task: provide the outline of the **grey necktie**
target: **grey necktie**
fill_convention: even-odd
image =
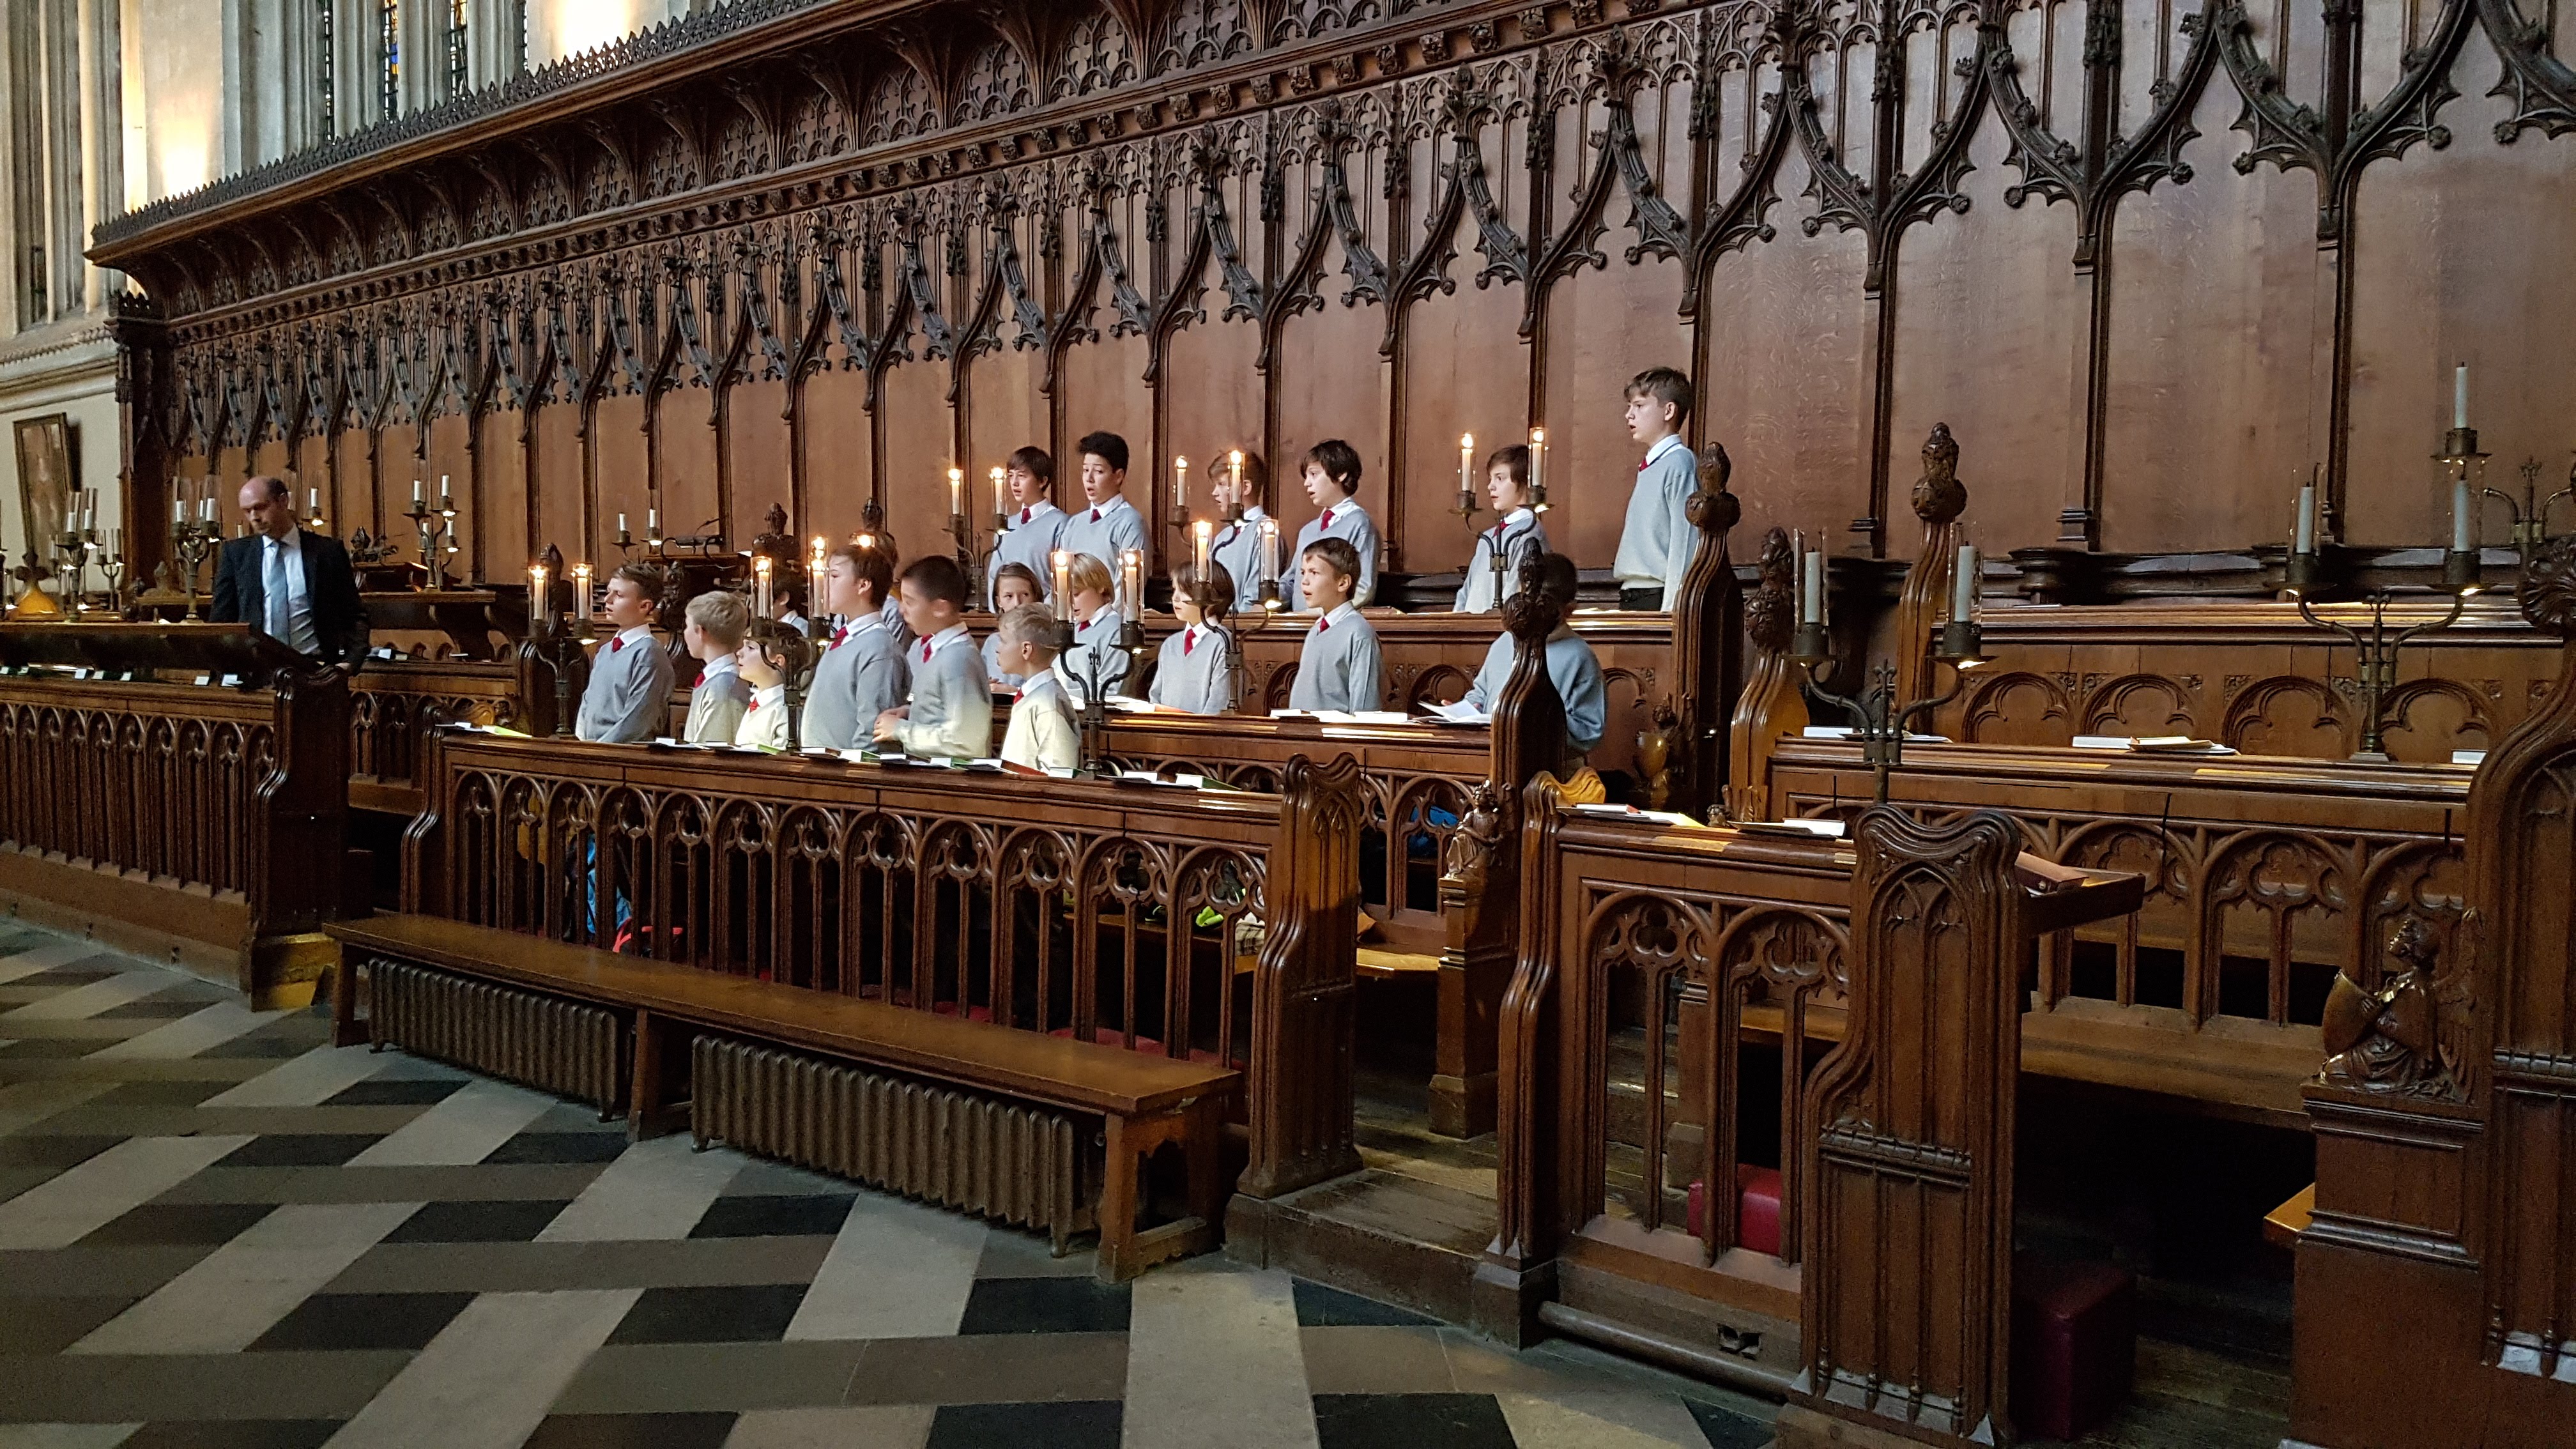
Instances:
[[[266,631],[275,640],[291,644],[291,606],[282,545],[272,539],[265,542],[266,559],[264,588],[267,620]]]

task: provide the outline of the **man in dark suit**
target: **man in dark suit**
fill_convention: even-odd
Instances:
[[[284,481],[274,477],[252,477],[241,487],[238,501],[252,534],[226,543],[221,551],[210,617],[216,622],[246,622],[303,653],[354,667],[363,660],[369,641],[369,623],[346,549],[338,540],[299,528]]]

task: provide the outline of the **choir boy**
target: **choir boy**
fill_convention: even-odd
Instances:
[[[1053,662],[1054,671],[1076,708],[1088,703],[1088,680],[1095,666],[1104,695],[1116,695],[1132,665],[1132,657],[1118,646],[1125,619],[1113,603],[1115,588],[1111,569],[1095,556],[1072,552],[1067,561],[1067,584],[1075,643]]]
[[[1043,605],[1025,604],[1005,612],[996,630],[1002,663],[1024,677],[1010,712],[1001,757],[1006,763],[1037,769],[1070,769],[1078,766],[1080,755],[1079,729],[1069,701],[1053,669],[1055,618]]]
[[[589,742],[640,743],[661,734],[668,726],[668,707],[674,679],[671,660],[655,639],[649,621],[663,582],[657,570],[630,563],[617,569],[606,586],[603,613],[618,632],[594,654],[589,682],[582,697],[576,722],[576,737]]]
[[[750,611],[740,595],[719,589],[694,597],[686,608],[683,639],[689,654],[703,665],[694,683],[683,737],[690,744],[724,744],[732,742],[750,696],[734,660],[750,625]]]
[[[854,541],[833,549],[826,564],[827,606],[842,619],[817,661],[804,713],[801,743],[807,748],[847,749],[860,745],[869,722],[902,702],[907,688],[900,649],[882,617],[883,601],[891,591],[892,569],[887,554],[869,541]]]
[[[733,740],[736,745],[781,752],[794,748],[786,702],[785,651],[757,633],[747,638],[735,657],[737,667],[751,694]]]
[[[1659,367],[1640,372],[1627,386],[1625,418],[1633,439],[1644,449],[1614,560],[1623,610],[1663,611],[1677,595],[1698,544],[1698,533],[1686,516],[1687,501],[1698,488],[1697,460],[1678,435],[1692,405],[1689,379],[1674,369]]]
[[[998,598],[1001,582],[1009,568],[1018,567],[1037,585],[1039,599],[1046,598],[1048,560],[1068,519],[1052,500],[1054,462],[1047,450],[1027,445],[1012,453],[1005,466],[1005,482],[1012,505],[994,549],[988,574],[986,606],[998,615],[1009,607]]]
[[[1380,646],[1374,630],[1352,601],[1360,576],[1362,558],[1349,541],[1339,538],[1327,538],[1308,544],[1301,554],[1298,575],[1300,594],[1318,614],[1303,643],[1289,702],[1297,710],[1372,711],[1382,707],[1383,687]]]
[[[1042,557],[1036,565],[1025,565],[1015,562],[1002,564],[996,570],[989,589],[996,618],[1020,606],[1041,601],[1044,589],[1035,570],[1046,566]],[[998,628],[988,636],[982,647],[985,670],[994,689],[1017,688],[1023,683],[1023,676],[1004,669],[1001,657],[1001,635]]]
[[[1163,640],[1148,694],[1157,706],[1195,714],[1212,715],[1231,712],[1236,698],[1232,637],[1215,622],[1232,610],[1235,587],[1223,567],[1212,564],[1209,576],[1203,579],[1187,568],[1172,575],[1173,611],[1184,627]]]
[[[1547,552],[1547,540],[1529,497],[1530,450],[1523,444],[1496,449],[1487,460],[1487,494],[1498,521],[1480,535],[1453,607],[1456,612],[1482,613],[1495,610],[1519,588],[1521,569],[1528,559]]]
[[[1115,433],[1093,432],[1080,440],[1081,480],[1088,507],[1071,515],[1058,536],[1057,547],[1096,559],[1114,573],[1124,550],[1146,548],[1146,532],[1143,518],[1123,494],[1130,455],[1127,441]]]
[[[1267,516],[1262,506],[1266,472],[1258,457],[1246,454],[1238,481],[1230,468],[1212,468],[1214,497],[1220,517],[1232,516],[1234,521],[1218,526],[1211,539],[1210,564],[1222,568],[1235,584],[1237,601],[1249,607],[1257,595],[1266,561],[1262,558],[1261,523]]]
[[[897,589],[905,623],[918,642],[908,648],[905,661],[911,677],[910,703],[881,712],[873,724],[876,737],[900,744],[906,752],[921,757],[986,758],[991,748],[992,695],[981,657],[962,618],[972,594],[965,571],[949,556],[926,555],[905,568]]]
[[[1357,607],[1371,602],[1377,577],[1379,536],[1373,522],[1354,499],[1362,478],[1362,463],[1355,449],[1343,439],[1328,439],[1310,448],[1303,460],[1303,484],[1320,514],[1299,531],[1296,553],[1301,562],[1287,606],[1291,610],[1320,610],[1321,604],[1303,595],[1303,560],[1309,547],[1321,539],[1338,539],[1349,543],[1359,563],[1352,603]]]
[[[1548,552],[1537,557],[1538,589],[1549,605],[1560,613],[1560,623],[1546,642],[1545,665],[1563,705],[1569,748],[1574,755],[1585,755],[1600,742],[1606,725],[1606,696],[1603,672],[1591,647],[1575,633],[1563,616],[1570,614],[1576,591],[1577,573],[1571,558]],[[1493,642],[1464,701],[1489,715],[1501,697],[1516,663],[1519,646],[1508,630]]]

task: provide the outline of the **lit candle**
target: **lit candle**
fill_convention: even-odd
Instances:
[[[1544,464],[1546,437],[1544,427],[1532,427],[1529,437],[1529,476],[1532,506],[1535,511],[1544,512],[1548,507],[1544,476]]]
[[[1071,616],[1070,564],[1072,555],[1069,550],[1057,549],[1050,553],[1050,565],[1053,578],[1053,599],[1058,620],[1069,620]]]
[[[770,616],[772,604],[772,560],[765,555],[754,558],[755,580],[754,612],[756,617],[765,619]]]
[[[1122,551],[1120,558],[1119,597],[1118,606],[1122,619],[1136,619],[1141,617],[1143,550],[1130,548]]]
[[[2453,498],[2453,531],[2451,551],[2455,553],[2468,553],[2474,549],[2470,488],[2465,480],[2455,482]]]
[[[1239,492],[1241,484],[1244,455],[1240,449],[1230,450],[1228,457],[1231,484],[1237,492],[1239,501]]]
[[[449,475],[442,475],[441,481],[440,500],[442,511],[450,508],[452,504],[452,498]]]
[[[1200,518],[1193,523],[1195,577],[1203,582],[1210,577],[1210,564],[1212,547],[1213,521]]]
[[[547,570],[542,563],[530,565],[528,572],[530,581],[529,614],[532,627],[541,627],[546,619],[545,590]]]
[[[997,518],[1008,514],[1006,474],[1005,467],[995,466],[989,471],[993,492],[993,508]]]
[[[807,597],[805,605],[808,617],[820,617],[823,611],[823,596],[826,572],[826,544],[822,536],[812,538],[807,563]]]
[[[951,493],[951,516],[963,518],[964,513],[964,473],[962,468],[952,467],[946,471]]]
[[[1459,448],[1459,501],[1462,512],[1472,511],[1474,494],[1472,474],[1473,464],[1474,438],[1471,433],[1462,435]]]
[[[1176,509],[1186,510],[1188,503],[1187,476],[1189,465],[1188,459],[1184,456],[1178,456],[1174,458],[1173,471],[1173,501]]]
[[[2295,535],[2293,552],[2300,555],[2315,553],[2315,486],[2307,483],[2300,488],[2295,515]]]
[[[2465,429],[2468,425],[2468,366],[2464,361],[2456,365],[2454,381],[2454,429]]]
[[[572,611],[580,617],[587,619],[591,614],[591,600],[592,566],[585,562],[573,566],[570,571],[575,597],[572,603]]]
[[[1260,522],[1261,566],[1261,581],[1274,583],[1280,578],[1280,562],[1279,555],[1280,535],[1277,519],[1265,516]]]
[[[1952,604],[1952,619],[1965,622],[1973,617],[1978,594],[1979,557],[1974,544],[1962,543],[1957,551]]]

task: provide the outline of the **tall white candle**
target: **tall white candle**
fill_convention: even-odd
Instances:
[[[541,626],[546,616],[545,589],[547,570],[543,564],[532,564],[529,568],[530,591],[529,606],[530,623]]]
[[[441,478],[440,500],[442,509],[449,507],[452,501],[452,495],[450,483],[450,476],[443,474]]]
[[[420,510],[424,504],[424,486],[422,480],[415,478],[412,493],[412,504],[415,511]]]
[[[1973,544],[1961,544],[1957,550],[1953,587],[1952,616],[1954,620],[1967,620],[1973,616],[1979,585],[1978,574],[1980,565],[1977,550]]]
[[[201,500],[201,519],[204,523],[211,524],[216,521],[216,510],[215,501],[210,490]]]
[[[1460,442],[1459,481],[1460,505],[1462,509],[1472,509],[1474,496],[1473,481],[1473,461],[1474,439],[1471,433],[1462,435]]]
[[[1173,502],[1176,509],[1185,510],[1188,505],[1188,493],[1187,478],[1189,462],[1186,456],[1176,456],[1173,465]]]
[[[1544,477],[1546,438],[1544,427],[1532,427],[1529,437],[1529,477],[1533,507],[1543,512],[1547,505]]]
[[[628,515],[622,512],[617,515],[617,533],[622,537],[628,536]]]
[[[660,533],[658,525],[658,508],[648,508],[647,529],[648,537],[658,538]]]
[[[1239,494],[1242,478],[1244,455],[1240,449],[1229,451],[1228,459],[1230,474],[1230,481]]]
[[[2453,500],[2453,526],[2451,552],[2466,553],[2475,549],[2470,487],[2465,480],[2455,482]]]
[[[1192,527],[1194,539],[1194,577],[1203,582],[1210,577],[1210,565],[1212,546],[1213,522],[1208,519],[1194,520]]]
[[[2302,485],[2298,496],[2295,521],[2294,553],[2303,555],[2315,553],[2315,488],[2313,484]]]
[[[174,497],[172,501],[173,518],[174,526],[185,522],[185,504],[183,500]]]
[[[1800,623],[1817,623],[1822,621],[1824,584],[1824,556],[1820,550],[1810,550],[1804,554],[1804,570],[1800,617]]]
[[[1261,580],[1265,582],[1276,582],[1280,576],[1280,534],[1276,518],[1265,517],[1260,522],[1260,537],[1262,557]]]
[[[1072,605],[1070,579],[1071,552],[1060,548],[1052,551],[1050,556],[1051,570],[1054,581],[1054,600],[1056,617],[1060,620],[1070,620]]]
[[[1004,467],[997,465],[990,470],[990,480],[992,485],[994,514],[999,517],[1008,513],[1006,471]]]
[[[947,470],[948,481],[951,494],[951,516],[963,517],[964,512],[964,472],[962,468],[953,467]]]
[[[2465,429],[2468,425],[2468,366],[2464,361],[2456,365],[2454,383],[2454,429]]]
[[[308,488],[308,515],[319,517],[318,488]]]

